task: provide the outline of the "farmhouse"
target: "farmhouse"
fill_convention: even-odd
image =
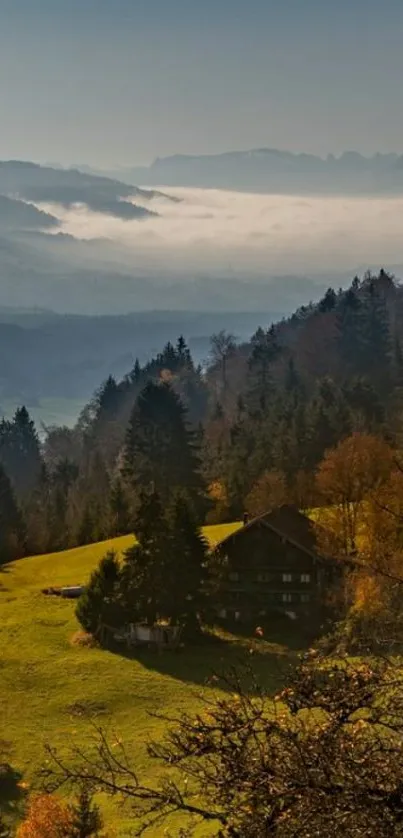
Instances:
[[[224,569],[216,604],[216,612],[221,619],[245,621],[260,618],[273,611],[287,612],[295,617],[310,613],[316,613],[330,601],[330,596],[341,576],[341,569],[338,563],[320,555],[318,551],[315,526],[309,518],[292,506],[283,506],[272,512],[253,519],[218,544],[215,551],[223,562]]]

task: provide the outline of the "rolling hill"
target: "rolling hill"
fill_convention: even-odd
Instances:
[[[123,550],[133,542],[131,536],[51,555],[28,558],[0,568],[0,672],[0,738],[15,772],[15,786],[7,801],[1,801],[12,818],[17,817],[22,799],[21,779],[31,790],[39,786],[39,771],[45,759],[44,746],[47,741],[65,753],[74,744],[90,749],[94,734],[94,724],[103,726],[109,737],[120,735],[138,770],[147,773],[148,779],[158,778],[158,766],[148,761],[146,743],[149,737],[160,738],[165,724],[149,715],[150,711],[174,714],[197,707],[200,700],[200,690],[203,686],[213,669],[222,670],[242,657],[245,642],[232,636],[217,638],[212,643],[161,655],[151,651],[142,651],[132,655],[76,645],[73,640],[78,628],[75,618],[73,602],[43,595],[40,590],[48,585],[73,584],[85,580],[108,549]],[[281,668],[278,664],[288,650],[274,644],[262,643],[261,673],[266,683],[274,688],[281,676]],[[129,812],[116,809],[107,801],[105,814],[118,834],[128,829]],[[210,543],[215,543],[240,525],[232,524],[207,527],[204,532]]]

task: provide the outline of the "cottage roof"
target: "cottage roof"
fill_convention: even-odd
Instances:
[[[284,505],[274,510],[254,518],[221,541],[216,545],[215,549],[220,550],[235,539],[240,538],[247,531],[253,528],[262,526],[266,527],[298,548],[312,556],[318,559],[319,555],[317,548],[316,526],[310,518],[299,511],[297,507],[289,505]]]

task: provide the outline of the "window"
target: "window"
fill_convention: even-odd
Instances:
[[[292,594],[288,593],[283,593],[282,596],[282,600],[284,603],[288,603],[292,602]]]
[[[257,576],[257,581],[260,582],[270,582],[272,578],[272,574],[268,573],[259,573]]]
[[[302,593],[300,597],[301,603],[308,603],[310,600],[310,594],[304,593]]]
[[[282,580],[284,583],[288,583],[292,582],[292,574],[288,573],[283,573],[282,576]]]
[[[230,572],[229,575],[229,580],[232,582],[238,582],[239,580],[239,573],[237,572]]]
[[[306,573],[302,574],[301,575],[301,583],[310,583],[311,579],[310,574]]]
[[[226,619],[227,615],[227,611],[224,608],[219,611],[219,617],[222,619]]]

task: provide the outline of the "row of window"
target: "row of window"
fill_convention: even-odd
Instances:
[[[310,600],[310,595],[304,593],[294,594],[285,593],[281,595],[280,600],[284,605],[299,604],[307,604]],[[237,621],[241,616],[241,611],[237,610],[229,610],[226,608],[221,608],[218,615],[222,619],[233,616]],[[260,616],[264,616],[267,614],[266,610],[261,610],[259,613]]]
[[[309,584],[311,580],[311,575],[308,573],[297,574],[287,573],[282,573],[282,583],[290,583],[299,581],[304,584]],[[257,576],[257,582],[269,582],[274,581],[275,575],[270,573],[259,573]],[[240,574],[237,572],[229,572],[229,580],[232,582],[236,582],[240,581]]]
[[[295,602],[306,603],[310,601],[310,594],[303,593],[299,594],[284,593],[280,596],[282,597],[282,602],[287,603]]]
[[[235,604],[243,607],[262,607],[272,605],[276,605],[280,603],[307,603],[311,601],[312,597],[311,593],[299,592],[294,591],[292,592],[270,592],[265,595],[255,599],[251,606],[251,599],[247,599],[239,592],[235,592],[226,596],[225,604],[230,603],[235,606]]]

